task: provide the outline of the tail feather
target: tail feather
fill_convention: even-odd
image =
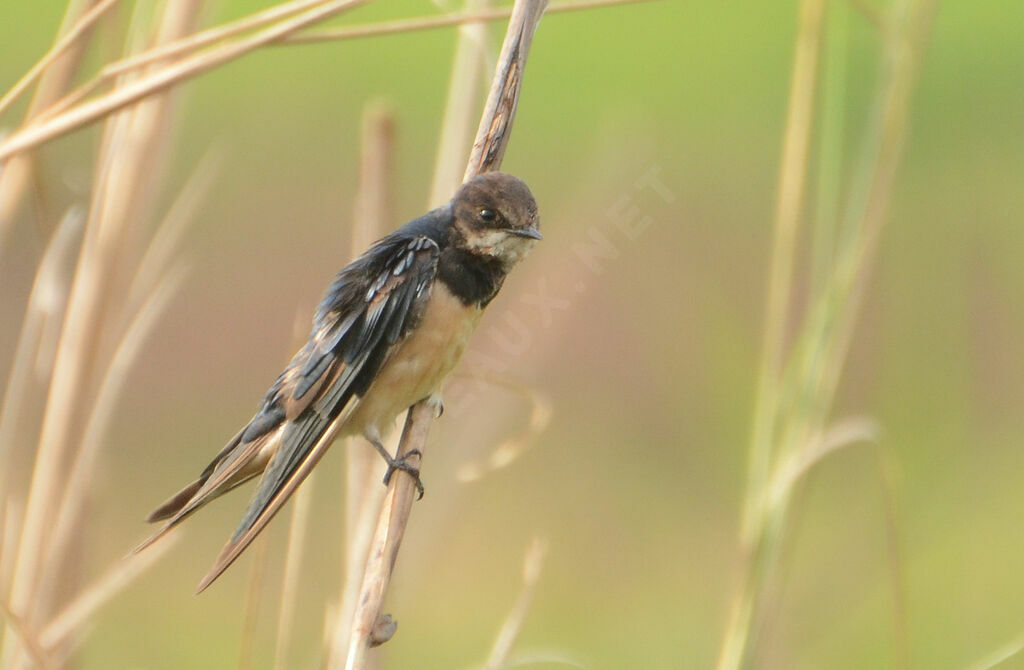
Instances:
[[[235,436],[220,452],[195,481],[186,486],[163,503],[146,518],[148,522],[167,521],[164,526],[134,549],[132,553],[137,553],[155,542],[209,501],[248,481],[262,470],[262,466],[252,463],[267,436],[262,436],[251,442],[240,444],[241,430]],[[245,471],[248,466],[252,471]]]
[[[175,494],[163,503],[146,518],[146,522],[152,523],[169,519],[179,512],[195,495],[205,482],[206,478],[201,477],[188,485]]]

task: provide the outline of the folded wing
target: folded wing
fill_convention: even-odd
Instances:
[[[200,478],[151,515],[152,520],[170,518],[154,540],[212,498],[258,474],[251,472],[254,460],[273,453],[239,526],[198,588],[201,592],[221,574],[260,532],[319,461],[353,411],[382,366],[421,317],[436,270],[439,251],[437,244],[425,236],[400,238],[389,235],[338,274],[317,310],[310,338],[268,392],[257,415],[216,457]]]

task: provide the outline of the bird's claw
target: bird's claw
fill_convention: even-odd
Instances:
[[[420,469],[410,464],[407,460],[412,456],[422,457],[422,455],[419,449],[414,449],[407,452],[400,457],[387,459],[387,469],[383,481],[385,487],[389,484],[392,476],[396,470],[404,471],[412,477],[416,486],[418,494],[418,499],[422,499],[424,492],[424,487],[420,478]]]

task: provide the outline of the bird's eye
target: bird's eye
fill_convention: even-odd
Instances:
[[[482,220],[489,223],[495,221],[497,217],[496,211],[489,209],[484,209],[480,211],[479,215]]]

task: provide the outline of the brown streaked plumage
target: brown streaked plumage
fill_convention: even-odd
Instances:
[[[365,436],[389,463],[388,477],[397,468],[418,477],[418,472],[388,454],[380,442],[399,413],[420,400],[438,394],[443,381],[461,357],[485,307],[499,291],[505,277],[539,238],[536,202],[525,183],[507,174],[487,173],[464,184],[449,204],[414,220],[379,241],[337,275],[316,312],[310,338],[267,392],[256,415],[220,452],[196,480],[166,501],[147,518],[167,523],[138,549],[148,546],[209,501],[255,477],[261,478],[239,525],[198,588],[201,592],[241,554],[302,482],[337,437],[356,434]]]

